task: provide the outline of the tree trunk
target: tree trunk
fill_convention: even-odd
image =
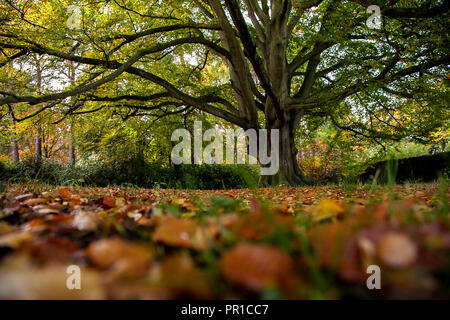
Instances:
[[[290,83],[289,70],[286,55],[288,43],[288,23],[290,6],[289,2],[281,1],[273,1],[271,5],[272,18],[271,23],[267,25],[266,50],[264,58],[267,64],[268,75],[272,84],[272,87],[278,100],[277,104],[272,98],[268,97],[266,101],[265,108],[266,127],[269,131],[273,129],[279,129],[279,169],[277,173],[271,176],[261,176],[260,184],[268,186],[284,185],[291,186],[301,186],[307,183],[299,168],[297,161],[297,151],[294,140],[295,132],[298,122],[298,118],[295,113],[288,111],[288,102],[290,95]],[[270,134],[268,134],[269,143],[270,143]],[[281,112],[283,117],[279,116]]]
[[[295,133],[294,121],[290,120],[279,129],[279,170],[275,175],[269,176],[261,176],[259,183],[263,186],[276,186],[280,185],[295,186],[302,186],[308,183],[308,182],[301,172],[297,162],[297,149],[295,145],[294,135]],[[268,135],[268,146],[270,146],[270,133]]]
[[[73,167],[74,165],[75,167],[76,160],[75,153],[75,149],[74,144],[72,139],[70,139],[69,144],[69,165]]]
[[[39,131],[38,133],[35,137],[35,160],[38,162],[40,162],[42,158],[42,142]]]
[[[69,132],[69,165],[73,167],[73,165],[74,167],[76,162],[75,149],[73,132],[73,125],[71,122]]]
[[[42,142],[41,127],[40,120],[38,120],[37,123],[37,133],[35,139],[35,162],[40,163],[42,159]],[[43,94],[42,93],[42,71],[40,61],[38,57],[34,57],[36,58],[36,62],[37,84],[37,88],[36,88],[39,95]]]
[[[19,161],[19,148],[16,137],[16,124],[14,119],[12,117],[11,121],[12,125],[12,136],[11,140],[12,144],[12,159],[15,164],[17,164]]]

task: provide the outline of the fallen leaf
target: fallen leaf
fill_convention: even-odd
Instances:
[[[90,244],[86,250],[86,255],[95,266],[100,268],[109,270],[113,278],[122,275],[135,275],[144,273],[147,271],[151,261],[152,252],[142,247],[125,241],[119,238],[110,238],[106,239],[102,239]]]
[[[32,207],[37,205],[47,203],[48,201],[47,199],[41,198],[38,198],[34,199],[29,199],[23,202],[24,204]]]
[[[19,202],[24,202],[26,200],[33,198],[34,195],[31,193],[27,193],[29,194],[20,195],[15,197],[15,200]]]
[[[325,198],[320,201],[319,204],[312,209],[312,215],[313,219],[315,222],[319,222],[325,220],[335,217],[340,214],[344,213],[345,211],[344,207],[335,201],[331,199]]]
[[[212,291],[206,274],[197,267],[190,256],[181,254],[175,254],[165,258],[162,263],[154,267],[150,274],[152,281],[169,290],[172,299],[186,298],[205,299],[211,297]]]
[[[59,191],[59,197],[64,200],[70,200],[72,197],[72,195],[69,189],[67,188],[60,188]]]
[[[66,271],[69,265],[51,265],[38,268],[33,267],[26,256],[21,256],[17,257],[12,257],[1,265],[0,270],[0,299],[41,300],[55,299],[62,300],[66,300],[79,299],[83,300],[96,299],[106,299],[106,293],[102,286],[100,277],[97,272],[84,268],[80,268],[81,278],[80,276],[81,288],[78,290],[69,290],[66,285],[67,279],[69,275]]]
[[[3,246],[7,247],[16,248],[25,242],[30,241],[33,239],[33,234],[29,232],[25,231],[16,231],[18,232],[14,232],[6,234],[0,237],[0,247]]]
[[[74,218],[72,222],[73,225],[76,229],[81,230],[92,231],[97,229],[98,221],[98,220],[93,214],[83,210],[77,210],[75,214]]]
[[[181,219],[170,217],[165,217],[160,219],[156,228],[153,234],[154,241],[161,242],[169,246],[190,248],[198,250],[205,250],[209,245],[210,239],[210,235],[207,230],[199,226],[195,220]]]
[[[44,238],[36,238],[26,244],[23,249],[24,250],[30,253],[33,258],[38,260],[42,263],[55,262],[69,262],[72,260],[72,256],[78,249],[75,243],[66,238],[55,236],[49,236]]]
[[[276,286],[281,284],[284,278],[291,276],[293,264],[291,258],[276,248],[268,246],[247,244],[241,244],[225,253],[220,262],[220,269],[225,278],[231,283],[248,290],[257,292],[267,287]]]
[[[116,200],[112,197],[108,196],[104,196],[96,200],[96,204],[100,205],[103,207],[107,209],[112,208],[116,206]]]
[[[386,265],[393,268],[405,268],[413,265],[417,258],[418,252],[417,245],[407,236],[405,234],[393,232],[389,232],[381,238],[378,244],[377,249],[377,253],[382,262]]]
[[[2,235],[16,231],[17,228],[5,222],[1,221],[0,222],[0,236]]]
[[[59,214],[62,213],[62,209],[57,207],[58,206],[46,205],[37,205],[32,208],[35,213],[42,216],[47,215],[55,214]]]

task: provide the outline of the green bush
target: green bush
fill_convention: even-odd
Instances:
[[[197,166],[185,165],[174,167],[165,167],[155,163],[150,164],[136,159],[110,163],[98,162],[87,165],[71,167],[59,162],[44,159],[38,163],[33,159],[25,159],[18,164],[7,166],[1,163],[0,170],[1,175],[0,180],[15,183],[20,183],[32,181],[37,181],[49,184],[60,185],[95,186],[104,187],[112,185],[123,185],[150,188],[160,187],[165,188],[192,189],[224,189],[256,187],[258,179],[258,174],[254,168],[246,165],[223,166],[219,165],[201,165]]]

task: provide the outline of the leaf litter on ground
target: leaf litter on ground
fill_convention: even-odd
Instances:
[[[406,185],[397,185],[390,188],[381,186],[345,188],[334,187],[273,188],[204,191],[192,190],[136,189],[121,187],[102,188],[40,187],[35,189],[22,185],[7,185],[0,198],[0,298],[11,299],[231,299],[275,297],[288,299],[347,298],[450,298],[450,224],[447,201],[449,188],[434,184]],[[368,290],[366,285],[368,265],[378,265],[382,272],[382,290]],[[66,289],[67,268],[75,264],[81,269],[82,291]]]

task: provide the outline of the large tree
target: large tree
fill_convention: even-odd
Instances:
[[[85,66],[78,78],[77,84],[42,95],[20,95],[13,92],[1,92],[0,105],[23,103],[40,106],[41,111],[49,109],[56,103],[67,103],[66,114],[96,111],[106,107],[123,108],[131,115],[146,113],[157,117],[197,109],[223,119],[245,129],[280,129],[280,169],[277,175],[266,177],[265,182],[298,185],[305,182],[297,164],[297,152],[294,141],[295,133],[302,118],[326,119],[339,128],[374,140],[413,137],[419,139],[429,127],[418,123],[405,131],[405,116],[400,112],[408,101],[425,116],[441,112],[445,108],[449,60],[448,12],[450,1],[426,1],[242,0],[143,1],[139,0],[87,1],[74,2],[83,9],[80,29],[70,29],[66,23],[67,15],[63,8],[71,3],[58,1],[1,0],[0,50],[3,56],[0,66],[23,60],[34,54],[49,56],[62,62],[69,61]],[[378,28],[370,29],[366,23],[370,15],[366,9],[371,5],[379,5],[382,21]],[[363,116],[356,120],[351,114],[362,111]]]

